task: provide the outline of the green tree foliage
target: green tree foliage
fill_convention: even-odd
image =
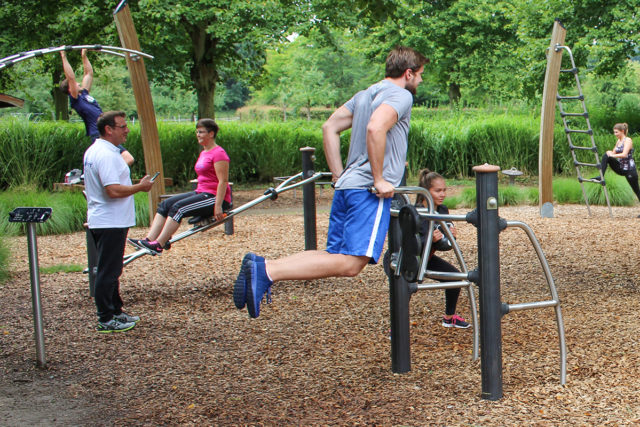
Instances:
[[[349,33],[340,33],[332,34],[333,44],[323,43],[322,36],[316,32],[310,37],[300,36],[291,42],[284,42],[268,52],[267,62],[265,66],[266,72],[261,81],[261,87],[255,94],[258,102],[277,105],[282,109],[284,118],[288,108],[304,109],[307,119],[311,118],[311,108],[317,106],[326,106],[335,107],[342,104],[357,91],[378,79],[383,78],[384,72],[380,64],[370,67],[366,58],[358,49],[358,44]]]
[[[505,1],[483,0],[444,0],[419,2],[409,2],[389,0],[382,2],[382,10],[378,6],[365,4],[363,13],[366,18],[360,22],[361,32],[367,36],[368,56],[384,59],[384,55],[394,46],[402,44],[415,48],[429,57],[432,61],[425,69],[425,79],[438,85],[446,91],[451,102],[459,103],[464,88],[471,89],[480,88],[489,96],[509,99],[519,88],[518,79],[511,76],[515,65],[510,55],[517,44],[515,29],[506,14],[509,3]]]
[[[175,72],[187,73],[197,95],[199,117],[215,117],[214,101],[217,84],[231,78],[252,79],[264,64],[265,51],[269,44],[287,35],[291,24],[295,24],[296,9],[292,2],[281,0],[270,0],[258,2],[249,2],[237,0],[202,0],[187,2],[172,0],[140,0],[139,9],[134,16],[137,21],[146,23],[139,30],[142,39],[155,58],[150,67],[158,78],[170,78]]]
[[[507,15],[514,22],[520,44],[516,53],[522,58],[526,73],[522,75],[525,95],[532,97],[541,87],[546,67],[544,53],[549,46],[550,36],[554,19],[559,19],[567,31],[565,44],[572,49],[578,69],[592,69],[595,75],[614,77],[626,63],[626,59],[634,55],[640,38],[637,29],[637,12],[640,5],[640,0],[585,0],[581,1],[563,0],[546,1],[542,2],[533,0],[515,0]]]
[[[116,6],[110,2],[91,0],[81,2],[66,0],[47,2],[32,0],[5,0],[0,8],[0,57],[5,57],[19,52],[63,45],[94,44],[114,44],[117,39],[111,8]],[[68,98],[56,88],[63,75],[60,55],[52,54],[42,57],[42,72],[50,76],[50,96],[54,99],[56,117],[67,119],[68,115]],[[0,89],[10,94],[16,85],[24,87],[23,75],[17,70],[0,71]],[[71,59],[72,65],[79,66],[79,54],[77,59]]]

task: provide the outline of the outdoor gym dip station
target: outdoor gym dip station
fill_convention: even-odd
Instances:
[[[399,196],[392,205],[388,239],[389,250],[392,254],[391,273],[389,277],[390,296],[391,348],[391,368],[394,373],[404,373],[410,371],[409,306],[411,295],[419,290],[466,287],[469,293],[474,332],[473,349],[473,360],[478,358],[478,340],[479,336],[483,399],[498,400],[503,397],[502,384],[502,355],[501,318],[509,312],[528,309],[553,307],[555,311],[560,347],[560,382],[564,385],[566,381],[566,348],[560,302],[548,264],[534,233],[528,225],[519,221],[506,221],[498,216],[498,176],[499,166],[485,165],[472,168],[476,174],[476,209],[464,215],[445,215],[436,213],[435,206],[428,190],[421,187],[399,187],[394,190]],[[515,304],[508,304],[501,301],[500,286],[499,233],[511,226],[525,231],[541,264],[551,297],[547,300]],[[452,243],[455,255],[461,268],[461,273],[431,271],[426,268],[432,244],[434,226],[439,223],[444,233]],[[478,269],[471,271],[467,270],[462,254],[445,221],[465,221],[477,227]],[[423,248],[419,246],[418,225],[422,218],[430,221],[427,238]],[[427,199],[428,208],[415,208],[409,201],[408,194],[421,194]],[[472,283],[477,284],[479,291],[479,323],[476,317]],[[425,279],[434,279],[435,283],[424,283]]]

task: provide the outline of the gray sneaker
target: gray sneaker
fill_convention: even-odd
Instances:
[[[133,316],[128,314],[124,312],[121,313],[113,316],[114,319],[116,319],[122,323],[132,323],[130,322],[136,323],[141,320],[139,316]]]
[[[122,332],[130,330],[134,328],[136,324],[133,322],[122,322],[114,317],[110,321],[106,322],[98,322],[98,325],[96,329],[98,333],[103,333]]]

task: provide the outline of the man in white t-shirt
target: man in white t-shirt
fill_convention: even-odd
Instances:
[[[135,211],[133,194],[142,191],[149,191],[153,184],[148,174],[138,184],[132,185],[129,167],[122,158],[117,147],[125,142],[129,131],[126,120],[126,113],[119,111],[109,111],[101,115],[96,122],[100,136],[86,151],[84,157],[84,179],[88,205],[87,215],[89,228],[95,242],[97,255],[97,273],[95,283],[95,301],[97,308],[98,322],[97,331],[103,333],[126,331],[132,329],[140,318],[126,314],[122,310],[123,303],[119,293],[119,278],[123,269],[123,257],[128,228],[135,225]]]

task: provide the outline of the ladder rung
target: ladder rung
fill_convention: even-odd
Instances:
[[[593,131],[592,129],[586,130],[575,130],[567,128],[565,128],[565,133],[580,133],[584,134],[593,135]]]
[[[600,164],[596,163],[587,163],[576,161],[574,161],[574,166],[585,166],[599,168],[600,166]]]
[[[577,145],[570,144],[570,149],[575,150],[587,150],[595,152],[597,152],[597,147],[593,147],[575,146]]]
[[[561,117],[582,117],[587,118],[589,117],[588,112],[580,113],[572,113],[560,112]]]
[[[584,101],[584,95],[572,96],[562,96],[558,94],[557,96],[557,100],[577,100]]]
[[[578,180],[581,183],[586,182],[590,182],[600,184],[603,186],[607,185],[606,184],[604,180],[589,178],[585,178],[579,177]]]
[[[578,68],[574,68],[570,69],[561,69],[560,72],[563,73],[570,73],[577,74],[578,72]]]

